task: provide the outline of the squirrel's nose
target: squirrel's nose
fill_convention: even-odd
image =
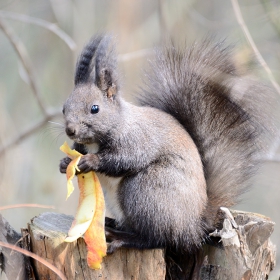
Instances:
[[[66,134],[70,137],[75,135],[76,134],[76,130],[74,126],[68,125],[65,130]]]

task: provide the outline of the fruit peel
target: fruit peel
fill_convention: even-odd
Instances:
[[[74,186],[72,180],[74,177],[77,171],[79,172],[78,164],[82,156],[83,155],[74,149],[72,150],[67,143],[68,142],[64,142],[64,143],[60,148],[61,151],[67,154],[68,157],[73,160],[69,163],[69,164],[66,171],[67,183],[67,195],[66,200],[67,200],[74,190]]]
[[[91,224],[88,230],[85,232],[84,237],[86,243],[88,247],[88,253],[87,258],[88,266],[93,269],[100,269],[101,267],[102,258],[106,255],[107,248],[104,228],[105,214],[105,204],[102,189],[99,181],[97,175],[93,172],[93,178],[96,188],[96,203],[97,207]]]
[[[79,174],[77,175],[79,188],[80,192],[79,203],[75,218],[65,240],[67,242],[72,242],[76,240],[84,234],[84,239],[87,245],[88,251],[87,258],[88,266],[93,269],[100,269],[102,260],[106,254],[107,248],[105,234],[105,205],[103,193],[99,180],[95,172],[91,171],[91,172]],[[83,155],[75,150],[71,150],[66,141],[60,148],[60,150],[67,154],[72,160],[68,166],[66,171],[67,181],[67,198],[70,196],[74,189],[72,181],[77,169],[79,172],[78,163],[82,156]]]

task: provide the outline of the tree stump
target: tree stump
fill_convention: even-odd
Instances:
[[[123,279],[151,279],[160,280],[165,278],[165,263],[163,250],[158,249],[152,250],[142,250],[120,249],[113,254],[105,257],[103,261],[101,270],[93,270],[88,267],[87,262],[87,250],[83,238],[79,238],[78,240],[71,243],[63,242],[73,221],[73,217],[61,214],[53,213],[44,213],[38,217],[34,218],[29,226],[31,241],[32,251],[44,258],[56,266],[59,270],[63,271],[67,279],[83,280],[96,279],[120,280]],[[52,280],[58,278],[55,274],[39,262],[35,261],[34,266],[39,279],[48,279]]]
[[[74,217],[56,213],[44,213],[32,220],[28,227],[31,246],[30,250],[61,270],[67,279],[87,280],[96,279],[118,280],[127,279],[149,280],[170,278],[177,279],[166,273],[166,266],[164,256],[164,250],[151,250],[121,249],[104,258],[101,270],[92,270],[88,268],[86,260],[87,252],[83,237],[72,243],[65,243],[64,241]],[[197,257],[198,263],[203,263],[190,280],[198,279],[203,280],[262,280],[267,279],[270,272],[274,267],[276,254],[275,247],[269,239],[275,225],[269,218],[256,214],[223,209],[219,215],[220,229],[211,234],[212,238],[220,240],[217,246],[204,245]],[[35,279],[30,273],[30,268],[27,264],[29,259],[19,255],[12,254],[6,249],[0,246],[0,270],[2,269],[9,279]],[[32,269],[35,273],[36,279],[60,279],[54,272],[36,260],[32,260]],[[14,244],[21,236],[15,233],[5,221],[0,219],[0,241]],[[30,247],[25,244],[25,248]]]
[[[213,236],[218,236],[223,244],[223,248],[217,248],[210,246],[205,247],[204,264],[201,270],[201,279],[206,280],[254,280],[263,280],[267,279],[270,272],[274,268],[276,260],[276,247],[270,242],[269,238],[273,231],[274,227],[274,223],[268,218],[259,214],[236,211],[230,211],[225,208],[221,208],[223,212],[223,228],[211,234]]]

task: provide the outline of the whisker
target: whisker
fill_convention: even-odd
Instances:
[[[48,121],[49,123],[58,125],[64,127],[64,125],[63,124],[51,121]]]

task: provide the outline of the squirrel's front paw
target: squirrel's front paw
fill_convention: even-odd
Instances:
[[[63,158],[60,162],[59,169],[60,167],[60,172],[62,173],[66,173],[66,170],[69,164],[69,163],[73,160],[68,157]]]
[[[82,156],[79,162],[78,167],[80,171],[80,173],[86,173],[92,171],[96,171],[98,167],[99,161],[99,159],[97,155],[95,154],[87,154],[83,156]]]

